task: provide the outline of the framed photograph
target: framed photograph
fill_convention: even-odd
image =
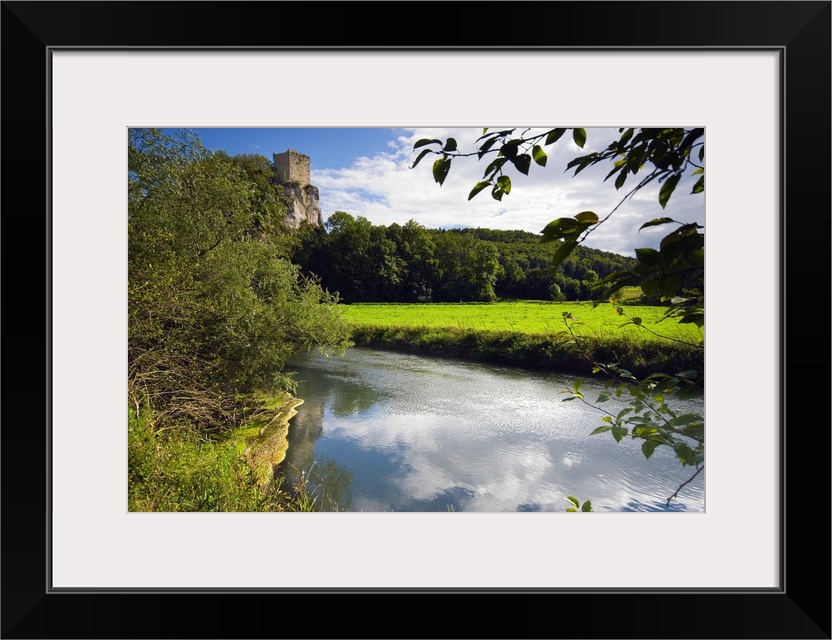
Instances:
[[[828,419],[823,407],[805,410],[817,392],[806,388],[825,364],[829,317],[810,308],[829,293],[830,2],[578,2],[512,3],[510,15],[472,13],[463,3],[399,5],[420,13],[384,35],[362,24],[370,3],[79,3],[3,2],[5,333],[3,461],[2,632],[4,637],[249,637],[284,634],[250,610],[286,602],[289,610],[314,615],[308,637],[397,636],[381,623],[318,622],[337,595],[380,596],[385,615],[407,614],[407,635],[439,635],[646,638],[830,638]],[[127,509],[127,439],[125,414],[127,357],[127,141],[129,128],[368,128],[495,127],[515,124],[548,127],[693,126],[704,127],[710,168],[706,195],[708,336],[705,360],[708,449],[705,508],[686,513],[134,513]],[[414,606],[466,597],[504,614],[475,621],[414,619]]]

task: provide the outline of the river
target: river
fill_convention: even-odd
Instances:
[[[527,371],[518,368],[352,347],[341,357],[306,354],[290,363],[299,384],[297,395],[304,400],[290,424],[287,456],[278,469],[296,481],[303,474],[314,493],[319,511],[502,512],[529,511],[566,511],[568,494],[592,502],[595,512],[670,511],[704,512],[704,471],[666,505],[667,498],[692,474],[692,467],[683,468],[668,447],[659,447],[648,461],[641,452],[640,443],[627,437],[617,444],[609,433],[589,436],[604,414],[578,401],[563,402],[562,391],[576,376]],[[585,378],[581,392],[593,400],[603,384]],[[677,406],[686,412],[704,412],[702,400]]]

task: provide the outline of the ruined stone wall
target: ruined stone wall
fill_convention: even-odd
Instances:
[[[279,183],[297,182],[302,187],[310,183],[310,166],[311,164],[309,156],[297,152],[293,150],[287,150],[287,151],[273,156],[276,176]]]
[[[289,210],[287,214],[286,223],[295,229],[304,221],[321,226],[323,225],[318,188],[310,184],[311,166],[310,157],[292,150],[273,155],[274,160],[275,176],[277,183],[282,185],[289,200]]]

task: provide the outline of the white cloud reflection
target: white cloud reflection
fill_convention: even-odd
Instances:
[[[350,349],[345,356],[358,377],[327,376],[325,398],[317,399],[301,389],[307,404],[323,402],[324,450],[348,452],[349,470],[358,477],[354,506],[357,510],[372,510],[384,502],[375,491],[391,496],[385,510],[418,510],[429,503],[441,510],[456,503],[458,510],[488,512],[525,510],[564,511],[567,494],[594,501],[598,510],[620,511],[637,504],[655,504],[668,496],[687,476],[670,451],[657,450],[650,460],[644,460],[637,442],[626,439],[617,444],[607,435],[587,437],[600,422],[596,410],[576,402],[561,402],[559,381],[542,375],[514,379],[488,367],[432,359],[427,372],[427,359],[384,352],[368,353]],[[694,490],[682,499],[692,510],[701,510]],[[366,401],[361,406],[342,402],[346,396],[358,394]],[[315,364],[334,372],[340,365],[330,360],[317,360]],[[584,391],[590,395],[601,390],[600,384],[585,380]],[[366,489],[380,477],[395,488]],[[352,412],[334,411],[332,405],[353,406]]]

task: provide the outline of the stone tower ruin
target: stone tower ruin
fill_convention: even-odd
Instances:
[[[291,149],[281,153],[273,155],[276,182],[282,186],[289,200],[289,208],[286,221],[290,227],[297,228],[304,221],[317,225],[322,226],[323,222],[319,199],[319,189],[310,183],[310,157]]]

